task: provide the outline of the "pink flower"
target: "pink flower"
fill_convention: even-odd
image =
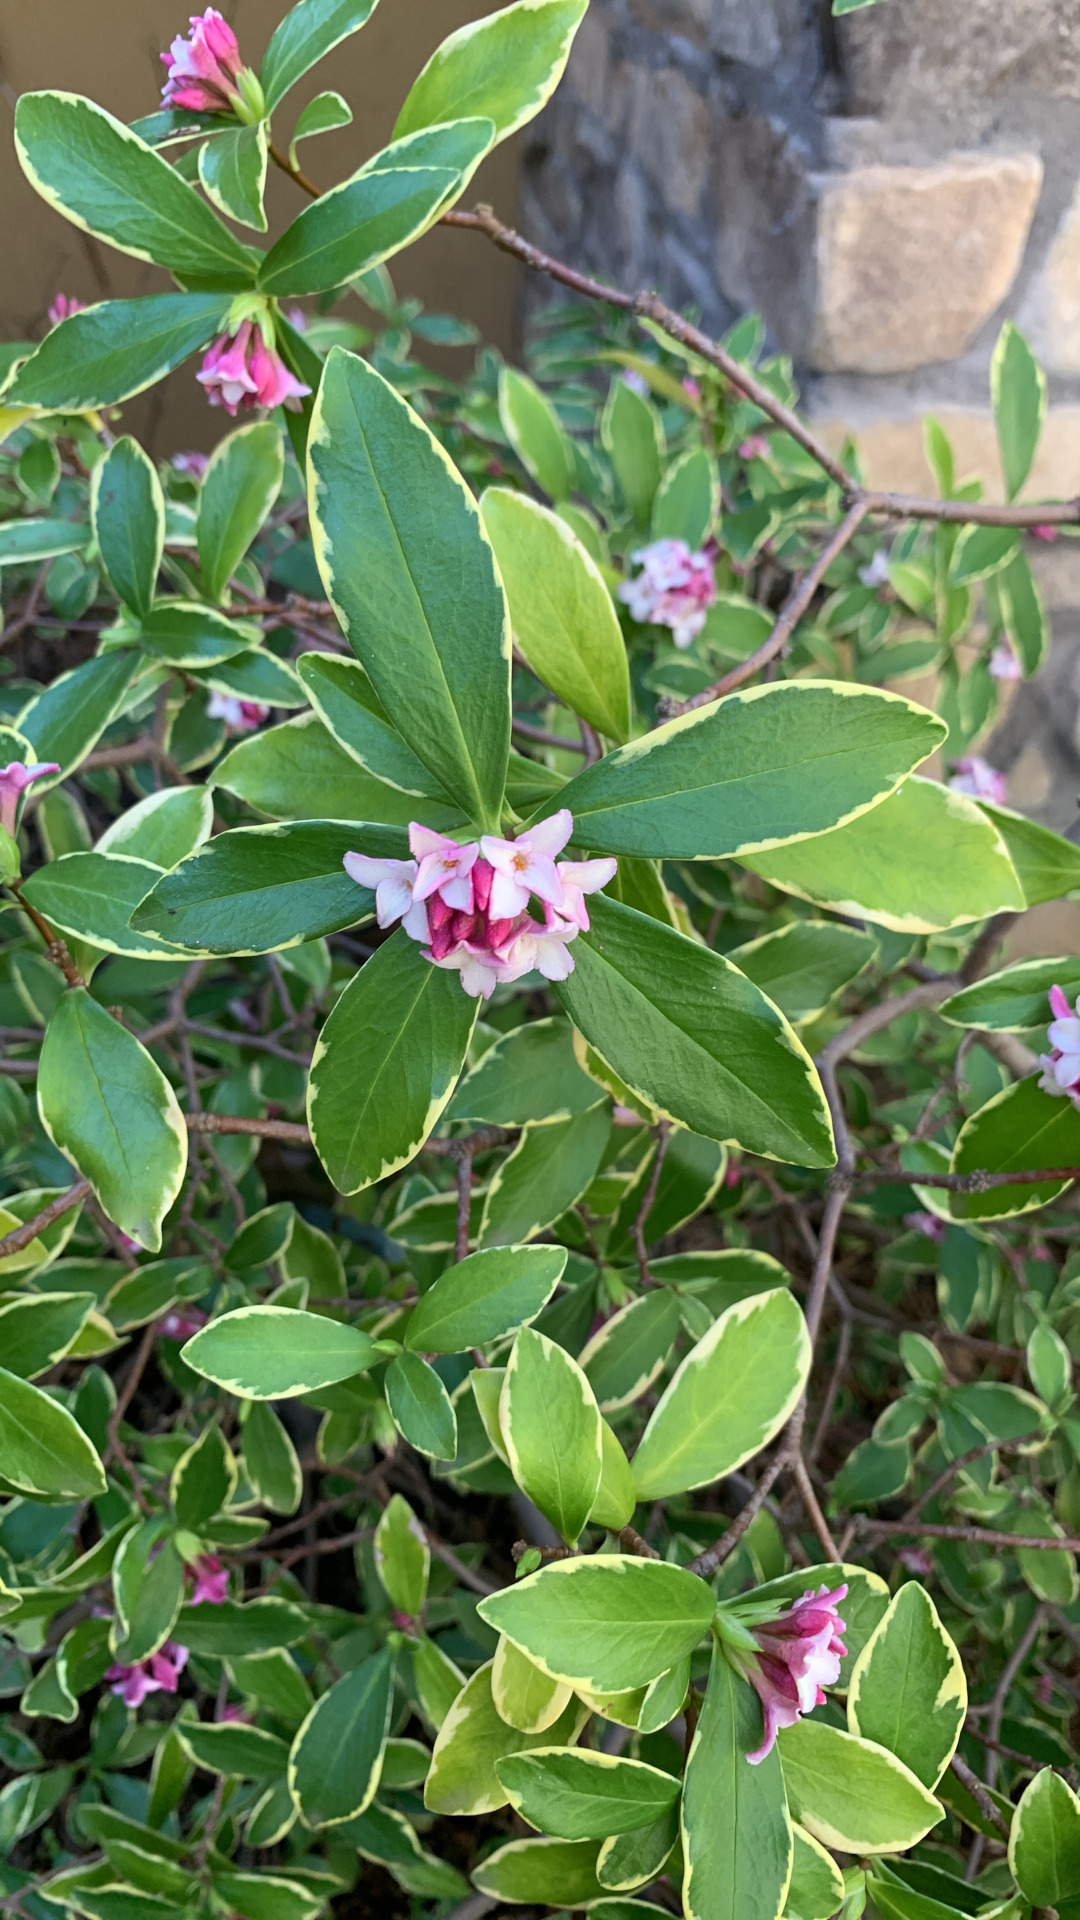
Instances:
[[[574,969],[574,960],[568,949],[569,942],[578,935],[578,925],[569,923],[548,909],[544,928],[533,922],[518,934],[508,952],[507,961],[518,977],[525,972],[536,970],[551,981],[566,979]]]
[[[944,1223],[927,1211],[917,1210],[903,1216],[903,1224],[909,1228],[923,1234],[935,1242],[940,1242],[944,1232]]]
[[[20,800],[23,793],[36,779],[61,771],[58,763],[38,763],[29,766],[19,762],[12,762],[0,769],[0,826],[14,837]]]
[[[182,1342],[188,1340],[207,1323],[208,1317],[204,1311],[194,1305],[186,1305],[170,1309],[157,1324],[159,1332],[174,1340]]]
[[[978,755],[970,755],[956,761],[954,774],[947,783],[950,789],[977,799],[982,799],[998,805],[1004,805],[1008,798],[1006,777]]]
[[[219,335],[206,351],[197,379],[205,388],[211,406],[222,405],[233,418],[240,409],[271,408],[283,403],[296,411],[295,403],[311,392],[310,387],[297,380],[285,366],[275,348],[267,346],[260,328],[251,320],[243,320],[231,338],[226,334]]]
[[[574,817],[568,809],[562,809],[512,842],[486,834],[480,842],[483,854],[494,870],[490,900],[491,913],[498,917],[512,917],[526,909],[530,892],[560,910],[565,905],[562,884],[554,859],[571,838]]]
[[[841,1637],[845,1627],[836,1609],[847,1593],[846,1583],[831,1592],[825,1587],[805,1593],[793,1606],[774,1619],[751,1628],[755,1652],[734,1654],[736,1662],[759,1695],[764,1711],[764,1735],[761,1745],[746,1757],[752,1765],[759,1764],[772,1749],[777,1732],[825,1701],[824,1687],[836,1685],[845,1651]]]
[[[107,1671],[104,1677],[111,1685],[111,1691],[122,1698],[128,1707],[137,1708],[148,1694],[158,1691],[176,1693],[180,1674],[188,1662],[188,1648],[168,1640],[160,1651],[129,1667],[115,1662]]]
[[[762,435],[752,435],[747,438],[739,445],[738,452],[740,457],[746,460],[757,459],[764,459],[768,458],[769,448],[767,440]]]
[[[1048,524],[1040,524],[1031,527],[1030,531],[1033,537],[1047,543],[1052,543],[1058,538],[1059,532],[1058,527]]]
[[[691,376],[684,376],[681,382],[682,389],[692,401],[700,401],[702,392],[699,382]]]
[[[224,719],[228,731],[242,733],[256,730],[269,716],[269,706],[213,691],[207,704],[206,712],[208,717]]]
[[[238,1704],[227,1703],[217,1717],[217,1723],[253,1725],[253,1716]]]
[[[1008,640],[1002,640],[994,648],[989,661],[989,672],[994,679],[1005,682],[1018,681],[1023,677],[1022,668]]]
[[[162,91],[163,101],[170,106],[189,110],[216,113],[231,112],[240,94],[235,81],[242,69],[238,43],[232,30],[217,9],[208,8],[202,16],[190,16],[191,35],[187,38],[178,35],[168,52],[160,56],[168,69],[167,81]]]
[[[583,895],[600,890],[608,884],[617,871],[617,861],[612,857],[583,862],[565,861],[560,863],[557,870],[564,894],[563,912],[581,931],[589,931],[590,922]]]
[[[201,452],[192,450],[178,452],[172,457],[171,464],[176,472],[189,477],[197,483],[201,481],[205,475],[209,456]]]
[[[933,1562],[930,1552],[925,1547],[909,1546],[899,1549],[897,1557],[909,1572],[921,1578],[927,1578],[933,1573]]]
[[[471,873],[481,850],[476,843],[463,845],[415,822],[409,829],[410,848],[418,863],[413,892],[413,900],[422,901],[437,893],[447,907],[470,914],[475,903]]]
[[[50,327],[55,327],[72,315],[85,309],[85,303],[78,299],[60,292],[54,298],[47,310],[47,317]]]
[[[621,584],[617,594],[637,621],[671,627],[675,647],[686,649],[705,625],[706,611],[715,602],[717,593],[714,572],[715,549],[711,544],[694,553],[685,541],[667,538],[634,552],[630,558],[643,569],[636,577]]]
[[[375,892],[377,924],[383,929],[400,919],[407,921],[413,906],[413,888],[417,873],[417,861],[373,857],[350,851],[344,855],[343,864],[350,877],[359,885]],[[427,917],[422,906],[423,926],[415,934],[407,923],[406,930],[414,938],[426,940],[428,936]]]
[[[1038,1084],[1041,1090],[1055,1096],[1067,1096],[1080,1111],[1080,1000],[1074,1014],[1062,989],[1056,985],[1050,989],[1049,1002],[1054,1017],[1047,1029],[1051,1052],[1039,1057],[1043,1072]]]
[[[228,1571],[217,1556],[205,1554],[196,1559],[192,1570],[194,1580],[189,1602],[193,1605],[201,1603],[220,1604],[228,1599]]]

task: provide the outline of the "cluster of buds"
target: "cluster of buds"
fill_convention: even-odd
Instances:
[[[296,411],[302,398],[312,390],[291,373],[277,349],[273,316],[268,306],[261,301],[255,314],[239,316],[209,345],[196,378],[204,387],[210,406],[222,406],[232,418],[241,410],[270,409],[282,404]]]
[[[728,1661],[754,1688],[762,1704],[764,1723],[762,1743],[746,1757],[751,1765],[758,1765],[771,1752],[777,1733],[825,1702],[824,1689],[836,1685],[846,1650],[841,1637],[846,1628],[836,1609],[847,1594],[846,1583],[831,1591],[826,1587],[808,1592],[778,1616],[754,1619],[763,1603],[746,1602],[720,1606],[714,1626]]]
[[[714,571],[717,548],[712,540],[696,553],[682,539],[664,538],[632,553],[631,559],[642,571],[619,586],[617,595],[637,622],[670,627],[676,648],[687,649],[704,626],[708,608],[716,602],[717,592]]]
[[[190,36],[177,36],[168,52],[160,56],[167,69],[167,79],[161,95],[166,106],[196,112],[231,115],[248,124],[264,117],[265,101],[256,75],[242,64],[236,35],[220,13],[211,7],[202,15],[190,17]]]
[[[1039,1083],[1040,1089],[1054,1096],[1067,1096],[1080,1112],[1080,999],[1073,1011],[1061,987],[1056,985],[1050,989],[1049,1000],[1053,1019],[1049,1025],[1047,1035],[1051,1051],[1039,1057],[1043,1071]]]
[[[54,328],[74,314],[84,310],[85,302],[59,291],[55,296],[47,311],[47,317],[50,328]]]
[[[952,790],[978,800],[984,800],[997,805],[1006,805],[1008,796],[1006,777],[979,755],[969,755],[954,762],[954,772],[947,784]]]
[[[208,701],[206,711],[208,717],[222,719],[228,732],[243,733],[254,731],[269,717],[270,708],[260,703],[246,700],[214,691]]]
[[[513,841],[485,834],[478,843],[463,844],[414,822],[409,828],[410,860],[380,859],[349,851],[343,863],[352,880],[375,891],[377,923],[384,928],[400,921],[406,933],[424,947],[424,957],[441,968],[458,971],[466,994],[488,999],[497,984],[511,982],[536,969],[551,981],[565,979],[575,966],[568,944],[590,925],[584,896],[605,886],[616,873],[615,859],[554,862],[573,834],[573,815],[566,808]],[[532,895],[541,903],[542,922],[528,911]]]

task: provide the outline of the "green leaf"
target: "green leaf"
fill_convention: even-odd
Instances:
[[[605,736],[625,742],[630,732],[630,690],[626,651],[618,618],[601,572],[565,521],[527,496],[502,488],[489,488],[481,498],[481,514],[506,590],[515,641],[536,676],[567,706]]]
[[[830,923],[805,920],[795,921],[731,951],[726,956],[771,999],[790,1022],[801,1022],[818,1017],[838,992],[872,961],[877,946],[873,937],[854,928]]]
[[[651,534],[654,540],[669,538],[683,539],[692,550],[699,550],[703,545],[716,519],[720,502],[719,481],[715,462],[703,446],[696,446],[683,453],[665,472],[653,502]]]
[[[355,661],[323,652],[303,654],[297,663],[299,675],[318,714],[339,745],[375,777],[409,794],[435,799],[450,804],[436,779],[412,752],[388,719],[364,669]]]
[[[518,1484],[571,1547],[576,1542],[593,1507],[601,1476],[601,1419],[591,1387],[578,1364],[554,1342],[529,1328],[519,1333],[509,1358],[499,1401],[499,1420],[510,1466]]]
[[[461,175],[446,167],[401,167],[377,172],[363,172],[335,188],[305,208],[267,254],[259,273],[259,289],[275,298],[324,292],[371,269],[417,237],[457,184]]]
[[[382,1514],[375,1530],[374,1549],[376,1566],[380,1580],[393,1606],[414,1619],[422,1613],[427,1591],[431,1554],[424,1528],[403,1496],[394,1494]]]
[[[75,411],[119,403],[151,386],[222,330],[230,304],[230,296],[213,293],[164,293],[138,299],[103,302],[78,312],[51,330],[37,350],[26,360],[4,396],[4,404],[34,406],[57,411]]]
[[[0,1367],[0,1444],[5,1482],[23,1493],[43,1499],[81,1500],[94,1498],[106,1491],[105,1475],[98,1453],[70,1413],[55,1398],[5,1369]]]
[[[414,1351],[439,1354],[463,1352],[514,1332],[534,1319],[548,1302],[566,1267],[567,1253],[563,1247],[511,1246],[482,1250],[447,1268],[421,1298],[412,1313],[405,1334],[405,1346]]]
[[[1075,955],[1055,958],[1025,960],[987,976],[950,997],[939,1010],[943,1017],[958,1025],[985,1031],[1019,1032],[1049,1023],[1052,1017],[1048,1002],[1049,989],[1057,983],[1071,1002],[1080,996],[1080,962]]]
[[[527,1242],[558,1219],[581,1199],[598,1171],[611,1134],[610,1110],[603,1100],[589,1110],[561,1119],[527,1123],[515,1148],[500,1165],[488,1186],[480,1230],[480,1244],[487,1247]]]
[[[324,1905],[325,1888],[321,1886],[317,1889],[294,1878],[260,1871],[251,1873],[225,1872],[219,1870],[214,1873],[212,1883],[214,1893],[244,1920],[310,1920]]]
[[[267,1597],[245,1602],[204,1603],[183,1607],[176,1628],[179,1639],[194,1653],[227,1658],[238,1655],[250,1655],[296,1644],[308,1633],[308,1621],[301,1609],[283,1600]]]
[[[313,1706],[311,1690],[293,1658],[282,1648],[262,1654],[234,1657],[229,1663],[231,1674],[238,1687],[247,1695],[283,1719],[298,1726]],[[267,1413],[266,1407],[252,1410]]]
[[[447,1118],[515,1127],[534,1120],[560,1119],[595,1106],[597,1099],[597,1084],[579,1067],[573,1049],[573,1028],[562,1017],[530,1021],[499,1037],[461,1082],[447,1110]]]
[[[218,835],[160,879],[131,916],[137,931],[166,930],[169,941],[187,950],[237,954],[284,950],[374,917],[374,895],[351,879],[342,866],[343,854],[356,845],[378,856],[405,857],[408,845],[401,828],[310,820],[294,823],[237,829]]]
[[[610,1694],[648,1685],[696,1647],[712,1620],[715,1604],[712,1589],[690,1572],[669,1564],[621,1554],[560,1560],[478,1604],[479,1617],[507,1637],[550,1676],[593,1692]]]
[[[563,72],[575,34],[585,11],[586,0],[517,0],[515,4],[467,24],[450,34],[432,55],[408,93],[394,128],[394,138],[468,114],[492,118],[501,140],[533,118],[553,92]]]
[[[69,92],[25,92],[16,104],[15,145],[23,171],[44,200],[79,228],[138,258],[170,269],[180,275],[223,276],[227,286],[240,289],[252,283],[250,255],[174,168],[119,121],[89,99]]]
[[[351,107],[337,91],[329,90],[318,95],[307,104],[298,115],[289,149],[289,157],[294,168],[298,163],[297,145],[303,139],[351,124],[353,117]]]
[[[165,538],[165,504],[160,482],[152,462],[134,439],[127,435],[115,442],[94,470],[91,488],[92,522],[103,565],[119,598],[138,616],[148,613],[152,604]]]
[[[335,348],[329,356],[315,411],[309,454],[309,493],[317,558],[329,596],[390,720],[447,792],[479,827],[497,832],[509,750],[510,633],[506,605],[492,554],[470,493],[428,429],[381,377],[361,361]]]
[[[1032,676],[1045,662],[1051,643],[1050,626],[1042,596],[1026,554],[1020,547],[1011,561],[994,576],[993,585],[1000,620],[1026,677]]]
[[[248,627],[241,626],[207,607],[184,601],[159,601],[141,623],[139,637],[147,651],[176,668],[209,668],[248,651],[258,636]]]
[[[406,796],[371,775],[341,747],[315,714],[305,714],[290,722],[255,733],[231,749],[214,769],[214,781],[262,813],[286,819],[370,820],[405,828],[414,818],[440,829],[460,823],[460,813],[450,806]]]
[[[1011,563],[1018,549],[1018,537],[1016,529],[977,525],[964,528],[955,546],[949,568],[949,585],[954,588],[983,580]]]
[[[418,1451],[436,1460],[451,1460],[456,1456],[458,1443],[456,1417],[445,1386],[433,1368],[416,1352],[402,1352],[392,1361],[386,1372],[384,1390],[392,1418],[400,1433]]]
[[[65,1354],[77,1337],[96,1302],[94,1294],[73,1292],[51,1292],[43,1297],[18,1298],[0,1307],[0,1351],[6,1369],[24,1380],[45,1372]]]
[[[286,709],[304,707],[305,699],[292,664],[281,660],[266,650],[254,648],[199,672],[199,677],[208,688],[267,706],[279,706]]]
[[[996,828],[1004,843],[1019,878],[1026,904],[1032,906],[1057,898],[1080,888],[1080,848],[1051,830],[1008,809],[981,802],[979,808]]]
[[[374,9],[375,0],[300,0],[285,15],[274,31],[262,61],[259,76],[269,112],[277,105],[287,91],[315,64],[343,40],[364,25]]]
[[[950,1170],[956,1173],[1021,1171],[1080,1166],[1080,1116],[1068,1098],[1052,1096],[1042,1091],[1033,1076],[1010,1085],[967,1119],[954,1144]],[[956,1193],[949,1195],[949,1212],[957,1219],[980,1220],[1010,1217],[1045,1205],[1068,1186],[1068,1180],[1032,1184],[995,1187],[981,1193]]]
[[[273,1305],[242,1307],[215,1318],[189,1339],[181,1354],[191,1369],[229,1391],[252,1400],[287,1399],[347,1379],[376,1363],[380,1356],[370,1336],[353,1326],[312,1313]]]
[[[207,596],[212,601],[219,600],[232,575],[268,516],[280,489],[284,468],[284,455],[280,427],[268,420],[239,428],[219,442],[210,459],[200,488],[197,522],[199,560]]]
[[[337,1682],[318,1701],[298,1731],[289,1756],[288,1779],[290,1792],[303,1820],[311,1827],[334,1826],[364,1811],[376,1793],[389,1726],[393,1694],[393,1654],[387,1649],[366,1659]]]
[[[31,874],[22,888],[25,899],[62,933],[86,941],[105,952],[121,953],[140,958],[168,960],[175,957],[175,951],[150,933],[132,932],[127,923],[132,913],[161,876],[159,866],[123,855],[92,852],[68,854]]]
[[[1025,1899],[1037,1907],[1057,1907],[1080,1894],[1080,1801],[1064,1779],[1050,1768],[1044,1768],[1028,1782],[1013,1816],[1008,1848],[1008,1863]]]
[[[976,803],[930,780],[913,777],[871,812],[801,844],[744,859],[744,864],[775,886],[837,912],[903,932],[929,932],[967,924],[1025,904],[1020,884],[1003,840]],[[912,848],[926,848],[926,856],[912,859]]]
[[[173,1540],[162,1537],[162,1521],[152,1518],[133,1529],[122,1543],[113,1564],[112,1577],[115,1613],[109,1642],[118,1661],[133,1665],[161,1648],[172,1632],[183,1599],[184,1566]]]
[[[235,1458],[218,1425],[209,1424],[180,1458],[173,1470],[170,1482],[170,1497],[180,1528],[198,1533],[203,1524],[224,1508],[236,1489],[238,1473]]]
[[[537,1734],[551,1728],[563,1715],[571,1700],[571,1689],[564,1683],[553,1681],[545,1674],[504,1636],[500,1636],[491,1668],[491,1695],[499,1716],[508,1726],[529,1734]]]
[[[758,1764],[750,1767],[745,1756],[762,1745],[762,1711],[756,1695],[744,1679],[734,1672],[718,1646],[713,1653],[706,1697],[688,1757],[681,1816],[686,1867],[683,1908],[689,1920],[777,1920],[783,1909],[792,1871],[794,1847],[779,1757],[776,1747]]]
[[[556,1908],[589,1906],[605,1892],[595,1873],[598,1848],[596,1842],[574,1842],[544,1837],[510,1841],[486,1856],[472,1874],[473,1886],[498,1902],[537,1904]]]
[[[375,953],[341,995],[321,1031],[312,1062],[308,1095],[308,1118],[314,1144],[331,1180],[341,1193],[352,1193],[383,1179],[407,1164],[431,1133],[450,1096],[468,1050],[478,1004],[463,993],[458,976],[426,962],[416,944],[399,928]]]
[[[726,960],[653,919],[596,894],[591,902],[591,929],[574,942],[575,971],[555,990],[580,1032],[631,1090],[667,1116],[714,1140],[735,1141],[748,1150],[808,1166],[831,1166],[835,1154],[827,1110],[811,1061],[791,1029],[767,999]]]
[[[604,1415],[632,1403],[643,1395],[659,1376],[676,1337],[680,1324],[678,1298],[669,1288],[659,1286],[633,1300],[605,1321],[580,1352],[580,1361]]]
[[[140,658],[135,649],[120,649],[98,656],[58,678],[32,699],[20,714],[18,724],[38,760],[57,761],[62,772],[35,784],[39,794],[69,775],[91,751],[121,703]]]
[[[277,1513],[291,1515],[298,1509],[303,1490],[302,1472],[292,1440],[272,1406],[257,1402],[250,1406],[242,1431],[242,1454],[245,1476],[262,1505]]]
[[[90,1182],[109,1219],[150,1251],[161,1249],[161,1222],[180,1191],[187,1163],[187,1129],[172,1087],[138,1040],[91,998],[84,987],[67,990],[50,1021],[41,1052],[38,1082],[39,1109],[48,1136]]]
[[[0,528],[0,565],[21,565],[79,550],[88,544],[89,532],[86,525],[72,521],[36,518],[5,522]]]
[[[571,1840],[598,1840],[654,1824],[679,1799],[680,1780],[645,1763],[600,1752],[584,1752],[551,1746],[504,1757],[495,1762],[495,1771],[514,1808],[529,1825],[544,1833]]]
[[[492,1662],[479,1667],[449,1705],[436,1738],[424,1791],[424,1806],[435,1814],[479,1814],[493,1811],[508,1803],[508,1795],[495,1774],[495,1763],[501,1756],[576,1738],[588,1711],[572,1699],[552,1726],[535,1734],[521,1733],[500,1716],[492,1696]]]
[[[283,1740],[259,1728],[238,1723],[215,1723],[176,1719],[176,1729],[179,1737],[196,1765],[204,1770],[232,1777],[263,1779],[284,1775],[290,1749]]]
[[[843,683],[794,681],[743,691],[670,721],[584,770],[537,812],[538,819],[565,805],[574,812],[576,842],[600,852],[662,858],[740,857],[839,829],[878,805],[945,737],[941,720],[898,696]]]
[[[263,233],[267,231],[267,220],[263,204],[268,160],[268,129],[265,121],[235,127],[217,138],[202,143],[198,155],[199,179],[210,201],[227,217]]]
[[[906,1582],[899,1590],[860,1655],[850,1678],[848,1697],[849,1730],[895,1753],[926,1787],[933,1789],[954,1753],[967,1710],[967,1685],[959,1653],[942,1625],[930,1596],[915,1581]]]
[[[564,502],[575,488],[577,470],[573,442],[562,426],[550,401],[530,377],[514,368],[506,366],[500,369],[498,396],[500,422],[513,449],[530,475],[555,503]]]
[[[639,395],[619,373],[612,380],[600,425],[601,442],[610,459],[619,488],[638,528],[643,530],[649,526],[664,463],[664,435],[658,414],[648,399]]]
[[[203,786],[188,786],[161,789],[148,795],[115,819],[97,841],[95,850],[142,860],[164,869],[174,866],[209,838],[213,821],[212,794]]]
[[[797,1825],[793,1827],[794,1851],[792,1874],[784,1909],[785,1920],[830,1920],[842,1904],[845,1890],[843,1878],[831,1855],[810,1835]]]
[[[651,1500],[704,1485],[734,1470],[771,1440],[797,1405],[809,1372],[811,1349],[802,1310],[787,1289],[777,1288],[734,1304],[725,1311],[681,1363],[652,1414],[632,1463],[638,1500]]]
[[[645,1886],[653,1881],[662,1870],[679,1840],[678,1808],[673,1806],[658,1822],[629,1834],[611,1836],[602,1843],[596,1861],[597,1877],[605,1888],[627,1890]],[[606,1920],[639,1920],[642,1914],[648,1915],[648,1904],[613,1900],[595,1903],[591,1911]]]
[[[791,1815],[826,1847],[857,1854],[902,1851],[915,1844],[944,1817],[944,1808],[901,1761],[882,1747],[811,1718],[803,1718],[777,1736]]]
[[[1024,336],[1011,321],[1006,321],[998,337],[991,362],[990,383],[1001,463],[1006,485],[1006,496],[1011,502],[1018,494],[1029,474],[1045,418],[1047,399],[1046,379]]]

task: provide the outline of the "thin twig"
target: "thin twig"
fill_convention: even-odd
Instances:
[[[52,1201],[31,1219],[0,1238],[0,1258],[22,1251],[42,1232],[71,1209],[82,1204],[91,1192],[91,1182],[86,1179],[79,1179],[65,1192]]]

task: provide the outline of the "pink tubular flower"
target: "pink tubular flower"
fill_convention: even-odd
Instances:
[[[386,858],[374,858],[351,851],[344,855],[343,864],[350,877],[359,885],[375,892],[377,924],[382,928],[390,927],[395,921],[407,918],[413,905],[413,888],[417,873],[417,861]],[[427,938],[426,915],[422,932],[412,937]]]
[[[788,1611],[751,1629],[756,1652],[738,1657],[738,1664],[759,1695],[764,1712],[764,1736],[761,1745],[746,1757],[752,1766],[760,1763],[772,1749],[778,1731],[825,1702],[824,1687],[835,1685],[846,1650],[841,1639],[845,1626],[836,1609],[848,1592],[845,1584],[830,1592],[825,1586],[805,1594]]]
[[[583,862],[565,861],[560,863],[557,870],[562,885],[564,898],[563,911],[568,919],[584,932],[589,930],[590,922],[583,895],[600,890],[610,882],[617,870],[617,861],[612,857]]]
[[[1053,543],[1058,538],[1059,528],[1051,524],[1039,524],[1029,528],[1032,536],[1046,543]]]
[[[1041,1090],[1055,1096],[1067,1096],[1080,1112],[1080,1000],[1074,1013],[1061,987],[1055,985],[1050,989],[1049,1000],[1053,1019],[1048,1027],[1049,1053],[1039,1056],[1043,1072],[1038,1083]]]
[[[206,712],[208,717],[224,719],[228,731],[242,733],[254,731],[269,717],[270,708],[260,703],[244,700],[218,692],[213,692],[207,704]]]
[[[167,79],[161,97],[167,106],[196,111],[216,113],[232,112],[239,95],[237,77],[242,68],[238,43],[235,35],[218,10],[209,7],[203,15],[190,17],[191,34],[187,37],[177,36],[168,52],[160,56],[168,69]]]
[[[956,761],[954,774],[947,783],[952,790],[976,799],[982,799],[998,805],[1005,805],[1008,797],[1006,777],[979,755],[969,755]]]
[[[228,1599],[228,1572],[216,1555],[204,1554],[196,1560],[192,1569],[193,1585],[189,1601],[193,1605],[201,1603],[220,1604]]]
[[[198,483],[204,478],[210,456],[198,451],[190,450],[179,452],[173,455],[170,463],[174,471],[187,477]]]
[[[14,836],[20,799],[25,790],[36,780],[46,775],[59,772],[61,767],[56,763],[38,763],[30,766],[17,762],[12,762],[0,769],[0,824],[10,835]]]
[[[47,310],[47,317],[50,327],[55,327],[72,315],[85,309],[85,303],[74,297],[58,292]]]
[[[994,679],[1005,682],[1019,681],[1023,676],[1022,668],[1008,640],[1004,639],[995,646],[989,660],[989,672]]]
[[[158,1330],[167,1337],[180,1342],[186,1342],[207,1323],[208,1316],[202,1309],[192,1305],[183,1305],[169,1310],[158,1323]]]
[[[409,826],[409,845],[418,865],[412,897],[419,902],[437,893],[446,906],[457,911],[472,913],[474,905],[474,892],[471,874],[481,850],[476,843],[464,845],[417,823]]]
[[[159,1651],[134,1665],[126,1666],[115,1662],[107,1671],[104,1678],[110,1683],[112,1692],[120,1696],[128,1707],[137,1708],[148,1694],[158,1691],[177,1692],[179,1676],[188,1661],[188,1648],[168,1640]]]
[[[568,809],[562,809],[514,841],[508,841],[487,834],[481,840],[481,850],[494,871],[490,899],[490,912],[497,917],[513,917],[527,908],[530,891],[558,910],[564,906],[562,882],[553,858],[569,841],[573,828],[573,817]]]
[[[222,405],[233,418],[241,408],[248,411],[259,407],[272,408],[282,403],[295,411],[299,400],[311,391],[310,387],[299,381],[290,373],[274,347],[268,347],[258,326],[250,319],[241,322],[233,336],[222,334],[215,339],[205,353],[197,379],[204,386],[210,406]]]
[[[643,571],[618,587],[618,596],[637,621],[670,627],[676,648],[686,649],[705,624],[706,611],[716,600],[717,592],[714,573],[715,549],[711,543],[694,553],[683,539],[664,538],[632,553],[631,558]]]

